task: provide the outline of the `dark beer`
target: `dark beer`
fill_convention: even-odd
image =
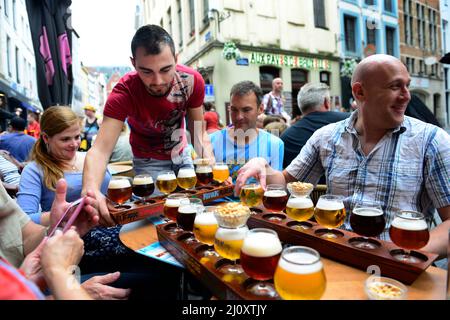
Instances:
[[[142,177],[136,176],[133,180],[133,184],[132,188],[133,192],[136,196],[144,198],[149,196],[154,193],[155,186],[153,182],[153,180],[151,176]]]
[[[176,221],[177,221],[178,226],[185,230],[186,231],[193,231],[194,223],[196,215],[197,209],[195,205],[188,204],[186,205],[182,204],[178,209],[178,213]]]
[[[428,227],[425,220],[416,220],[404,219],[400,217],[395,217],[393,221],[389,230],[389,234],[391,239],[393,243],[402,248],[410,250],[414,249],[416,250],[424,247],[428,242],[430,237]]]
[[[187,200],[188,202],[188,198],[185,195],[181,194],[171,194],[166,198],[164,207],[163,212],[165,216],[174,221],[177,221],[178,211],[179,206],[180,208],[181,202],[182,201]]]
[[[109,184],[107,194],[108,198],[112,201],[120,205],[124,203],[130,199],[132,195],[132,187],[129,180],[127,179],[112,179]]]
[[[276,233],[262,232],[258,232],[259,229],[252,229],[247,235],[242,246],[240,258],[243,269],[252,279],[259,280],[267,280],[272,279],[274,274],[281,254],[282,248],[281,244]]]
[[[200,185],[206,185],[210,184],[213,180],[213,175],[212,168],[209,166],[197,166],[196,170],[197,180]]]
[[[385,227],[385,219],[382,210],[375,208],[365,207],[359,207],[361,208],[354,209],[350,217],[350,224],[353,231],[360,235],[367,237],[373,237],[377,236],[382,233]]]
[[[269,190],[264,193],[263,200],[263,204],[266,209],[273,211],[281,211],[285,209],[289,197],[286,191],[282,190]]]

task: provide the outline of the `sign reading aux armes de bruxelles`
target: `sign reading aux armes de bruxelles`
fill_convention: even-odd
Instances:
[[[250,64],[268,65],[283,66],[295,68],[302,68],[310,70],[330,70],[331,66],[330,61],[325,59],[310,58],[298,56],[293,56],[280,54],[262,53],[252,52],[250,56]]]

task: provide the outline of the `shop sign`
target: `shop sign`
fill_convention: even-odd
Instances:
[[[252,52],[250,56],[250,64],[267,65],[273,65],[281,67],[286,66],[286,67],[307,69],[308,70],[331,70],[331,65],[330,61],[325,59],[311,58],[304,57],[279,54],[264,53]]]

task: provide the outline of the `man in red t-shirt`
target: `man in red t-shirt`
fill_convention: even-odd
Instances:
[[[155,181],[158,170],[177,170],[182,167],[193,167],[191,153],[187,145],[185,117],[187,115],[189,129],[193,146],[198,156],[213,158],[208,136],[203,127],[203,116],[202,107],[204,96],[204,81],[198,72],[185,66],[178,65],[173,40],[165,30],[155,25],[147,25],[138,29],[131,42],[132,56],[131,61],[136,71],[126,74],[114,88],[105,105],[103,121],[98,133],[95,143],[86,156],[83,178],[83,193],[88,189],[95,189],[100,203],[101,223],[112,226],[114,222],[109,215],[104,197],[99,190],[108,161],[121,131],[123,123],[127,120],[131,130],[130,141],[134,157],[133,164],[136,174],[150,173]]]

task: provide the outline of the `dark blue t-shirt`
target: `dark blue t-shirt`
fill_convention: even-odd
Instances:
[[[20,162],[23,162],[27,160],[34,145],[36,141],[35,138],[20,132],[14,132],[0,136],[0,149],[6,150],[10,152],[10,154]]]

